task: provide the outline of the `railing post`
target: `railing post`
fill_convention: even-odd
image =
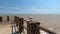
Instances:
[[[17,27],[19,24],[19,17],[15,16],[15,21]]]
[[[9,21],[9,16],[7,16],[7,21]]]
[[[27,34],[40,34],[40,30],[39,25],[40,27],[40,22],[29,22],[27,23],[27,27],[28,31],[27,29]]]
[[[15,24],[16,22],[17,16],[15,16],[14,18],[15,20]]]
[[[20,33],[23,32],[23,28],[24,18],[20,18],[19,21],[20,19],[19,26],[19,31]]]
[[[2,22],[2,15],[0,18],[0,22]]]

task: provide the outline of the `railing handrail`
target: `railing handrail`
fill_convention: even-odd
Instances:
[[[53,34],[57,34],[57,33],[51,30],[45,28],[41,26],[40,25],[40,29],[41,29],[48,33]],[[25,20],[24,20],[26,22],[30,22]],[[27,29],[26,27],[25,29]]]
[[[53,34],[59,34],[53,31],[40,26],[40,30],[41,29],[48,33]]]

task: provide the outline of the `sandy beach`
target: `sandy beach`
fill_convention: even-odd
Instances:
[[[11,34],[11,24],[0,24],[0,34]]]

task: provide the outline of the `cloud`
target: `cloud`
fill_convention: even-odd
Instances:
[[[50,10],[46,9],[41,9],[29,8],[22,8],[10,7],[1,7],[0,10],[0,14],[58,14],[59,13],[60,14],[59,10],[60,11],[59,9],[53,9],[55,10],[51,9]]]
[[[36,9],[30,8],[18,8],[12,7],[14,8],[9,7],[11,8],[0,8],[0,14],[34,14],[32,13],[36,14],[34,13],[39,13],[47,11],[47,10]]]
[[[26,11],[30,11],[37,12],[42,12],[43,11],[44,12],[49,10],[42,9],[38,9],[30,8],[25,8],[22,10]]]
[[[45,11],[49,11],[47,10],[40,9],[28,8],[21,8],[9,7],[5,8],[7,7],[1,7],[0,5],[0,11],[1,9],[4,10],[14,10],[25,11],[32,11],[36,12]]]

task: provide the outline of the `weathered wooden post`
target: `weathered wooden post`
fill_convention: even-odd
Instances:
[[[20,20],[19,22],[19,17],[15,16],[15,26],[14,27],[18,27],[17,28],[19,33],[19,26]],[[15,29],[16,33],[17,32],[16,28]]]
[[[20,33],[23,32],[23,27],[24,19],[22,18],[18,19],[20,20],[19,27],[19,31]]]
[[[0,22],[2,22],[2,16],[0,16]]]
[[[40,22],[33,22],[31,21],[27,23],[27,34],[40,34]]]
[[[16,23],[17,16],[14,16],[15,22]]]
[[[9,16],[7,16],[7,21],[9,21]]]
[[[19,17],[15,16],[15,21],[17,27],[19,24]]]

